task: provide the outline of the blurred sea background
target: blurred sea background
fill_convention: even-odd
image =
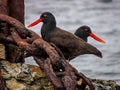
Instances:
[[[44,12],[48,11],[52,13],[53,13],[56,18],[57,22],[57,26],[67,31],[74,33],[77,28],[83,25],[87,25],[90,26],[93,32],[107,42],[105,43],[107,44],[102,44],[89,37],[89,39],[88,43],[89,43],[98,48],[103,54],[103,58],[99,58],[93,55],[85,55],[79,56],[70,62],[73,66],[77,68],[77,70],[83,73],[87,76],[91,78],[103,79],[107,79],[114,80],[119,84],[120,84],[120,0],[106,0],[109,2],[104,2],[105,0],[25,0],[25,22],[26,26],[35,20],[40,17],[41,13]],[[36,32],[41,36],[40,31],[42,23],[30,29]],[[35,64],[37,64],[32,59],[31,57],[26,59],[26,63]]]

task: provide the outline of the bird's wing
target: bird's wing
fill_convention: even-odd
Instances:
[[[83,40],[78,38],[78,37],[71,33],[64,30],[62,30],[58,28],[56,28],[58,29],[54,31],[57,33],[51,33],[52,38],[50,38],[50,42],[53,42],[57,45],[65,47],[67,46],[68,47],[75,47],[73,46],[75,43],[75,46],[77,42],[78,43],[77,41],[81,41],[85,42]]]

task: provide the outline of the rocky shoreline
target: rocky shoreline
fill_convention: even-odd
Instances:
[[[56,90],[54,86],[48,81],[48,78],[47,80],[44,73],[41,69],[40,70],[38,66],[26,64],[16,63],[18,64],[14,63],[10,63],[7,61],[1,61],[0,63],[2,66],[2,70],[3,78],[5,79],[6,89],[7,90]],[[116,84],[117,83],[113,80],[105,80],[95,79],[91,79],[94,86],[95,86],[95,90],[120,90],[120,85]],[[82,79],[78,81],[78,84],[81,85],[82,81]],[[89,90],[89,87],[87,87],[86,90]],[[76,90],[78,90],[77,88]]]

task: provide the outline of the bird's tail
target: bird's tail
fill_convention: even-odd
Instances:
[[[103,57],[102,54],[102,52],[95,47],[87,43],[86,48],[88,52],[88,54],[93,54],[101,58]]]
[[[80,49],[81,54],[93,54],[101,58],[102,58],[102,54],[100,50],[97,49],[97,48],[86,42],[82,42],[80,45],[81,48],[82,46],[82,49]]]
[[[101,58],[103,57],[102,52],[101,54],[101,50],[100,52],[97,48],[95,53],[93,53],[93,54]]]

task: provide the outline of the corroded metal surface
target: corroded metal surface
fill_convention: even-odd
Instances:
[[[8,8],[9,12],[9,16],[10,16],[17,19],[18,20],[22,23],[24,24],[24,0],[8,0],[8,4],[9,10]]]

